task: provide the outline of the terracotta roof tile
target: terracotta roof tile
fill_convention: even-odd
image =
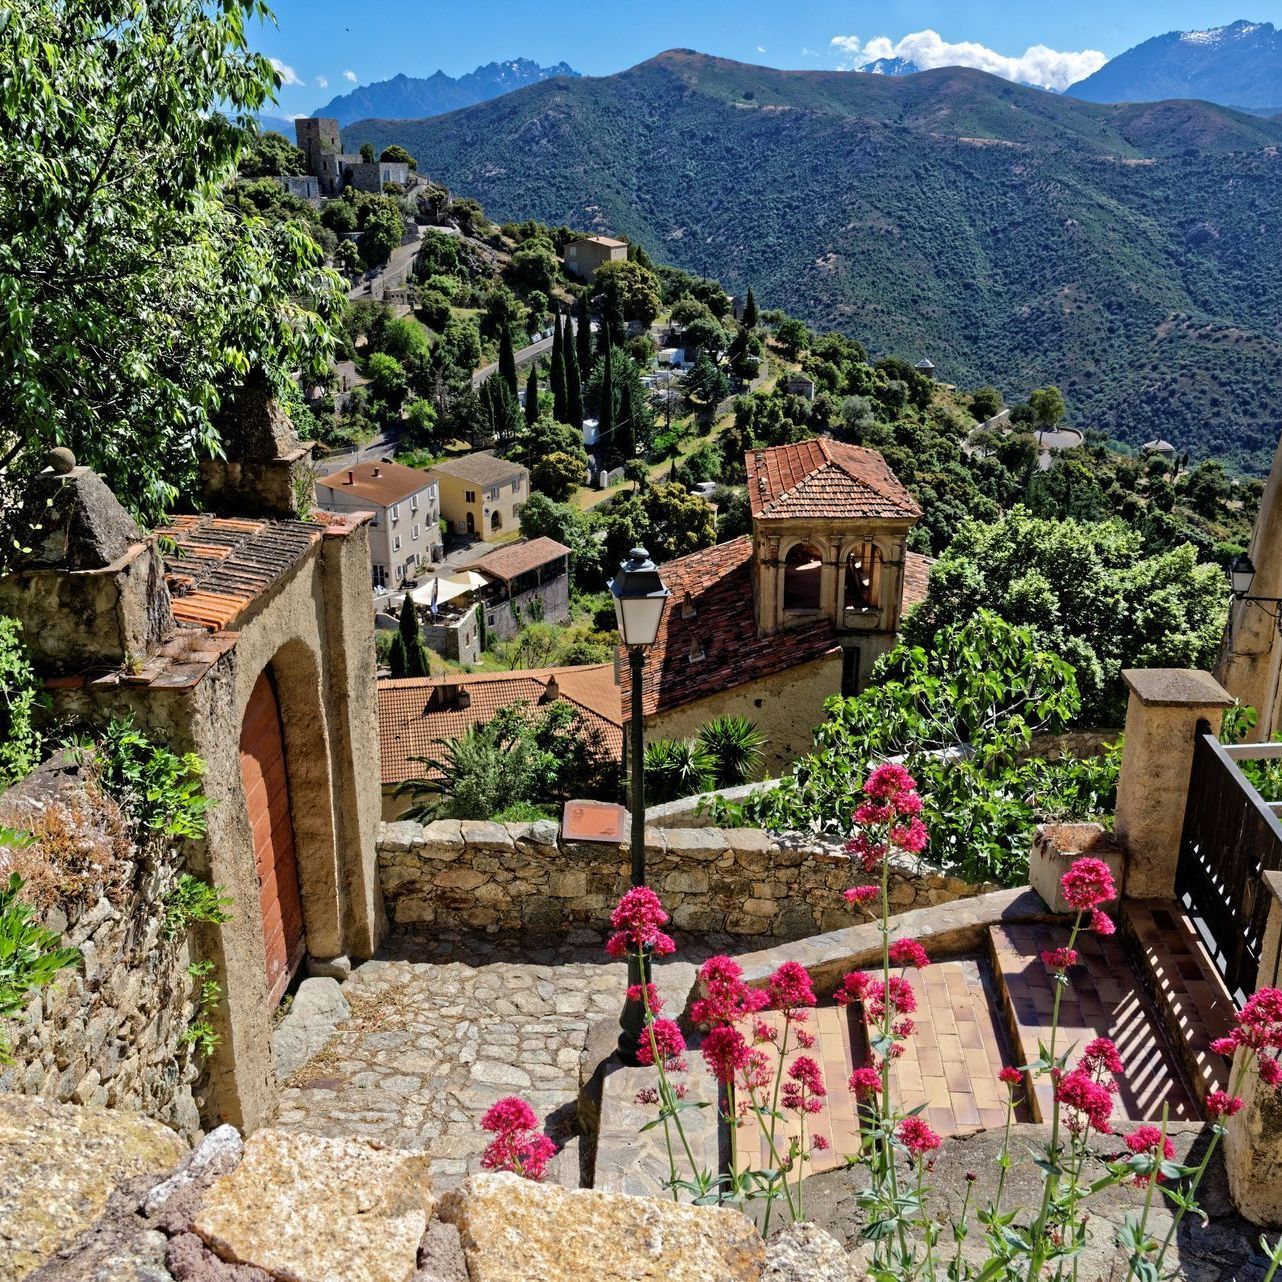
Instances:
[[[436,679],[379,680],[377,696],[383,784],[395,784],[422,774],[422,767],[409,758],[436,755],[440,741],[458,737],[471,726],[488,722],[500,709],[522,701],[532,706],[547,694],[549,682],[555,679],[558,697],[579,709],[587,725],[600,731],[605,749],[617,760],[622,756],[622,738],[620,693],[612,663],[562,668],[469,674]],[[458,706],[459,691],[466,692],[466,706]]]
[[[308,522],[220,518],[205,514],[176,517],[155,532],[174,543],[175,548],[164,555],[175,620],[215,632],[228,627],[322,538],[322,527]]]
[[[544,535],[532,540],[512,544],[490,552],[469,563],[469,567],[507,582],[511,581],[529,571],[569,555],[571,549]]]
[[[319,479],[316,483],[318,487],[324,486],[341,496],[352,496],[361,501],[385,507],[399,503],[437,483],[429,472],[400,464],[380,460],[355,464]],[[328,501],[326,496],[318,495],[318,502]]]
[[[477,452],[437,463],[433,466],[432,471],[474,482],[479,485],[490,485],[505,481],[516,475],[525,473],[526,469],[520,464],[503,460],[488,452]]]
[[[878,452],[822,437],[787,445],[752,451],[746,455],[747,488],[753,519],[840,518],[884,518],[917,520],[923,512]]]
[[[833,623],[826,618],[779,634],[761,637],[756,631],[751,536],[746,535],[662,565],[662,576],[672,594],[657,637],[645,655],[643,705],[646,716],[680,706],[719,692],[839,652]],[[622,666],[624,707],[630,706],[630,682],[626,655]]]
[[[930,572],[936,559],[917,553],[906,551],[903,578],[903,587],[901,609],[901,616],[926,599]]]

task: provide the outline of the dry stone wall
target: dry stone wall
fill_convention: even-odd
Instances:
[[[201,1128],[196,1091],[200,1072],[194,1049],[182,1040],[193,1014],[189,951],[183,940],[164,938],[165,898],[178,873],[175,852],[161,843],[140,851],[128,839],[118,808],[102,797],[88,797],[76,777],[45,767],[0,799],[0,822],[36,834],[36,844],[19,851],[0,849],[0,880],[14,870],[25,879],[22,897],[35,906],[42,923],[82,953],[79,964],[60,972],[53,985],[38,990],[23,1014],[3,1026],[10,1045],[10,1063],[0,1063],[0,1092],[136,1110],[190,1137]]]
[[[550,933],[575,925],[603,927],[615,902],[629,884],[630,863],[626,846],[563,841],[554,822],[519,824],[442,820],[425,825],[405,821],[383,824],[379,842],[379,871],[389,919],[401,929]],[[776,839],[757,829],[647,829],[647,881],[664,901],[678,929],[794,939],[851,925],[851,915],[840,892],[866,879],[838,845]],[[990,889],[913,864],[892,869],[890,899],[895,912],[948,902]]]

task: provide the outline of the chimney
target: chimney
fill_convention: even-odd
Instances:
[[[347,474],[347,484],[353,485],[355,478],[353,470],[349,470]]]
[[[378,466],[374,466],[372,470],[372,478],[379,478],[381,474],[381,470]]]
[[[555,675],[550,675],[544,691],[539,700],[540,704],[547,704],[556,701],[559,697],[559,684],[556,679]]]

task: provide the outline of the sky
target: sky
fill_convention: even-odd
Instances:
[[[586,0],[377,0],[361,5],[345,0],[273,0],[277,24],[257,29],[256,47],[273,59],[282,78],[280,115],[309,114],[338,93],[401,73],[424,77],[439,69],[455,77],[487,62],[528,56],[545,66],[563,61],[587,75],[609,75],[675,46],[779,68],[850,68],[878,56],[909,56],[921,66],[965,64],[1060,90],[1147,37],[1176,29],[1201,29],[1245,19],[1282,22],[1282,0],[1256,0],[1252,9],[1235,0],[1059,0],[876,0],[689,0],[673,5],[607,4]]]

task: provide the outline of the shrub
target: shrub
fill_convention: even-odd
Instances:
[[[42,692],[31,665],[29,655],[21,637],[21,623],[9,617],[0,615],[0,792],[27,774],[39,763],[43,739],[33,723],[33,715],[43,701]]]
[[[179,875],[165,899],[161,933],[166,938],[174,938],[184,934],[194,924],[203,922],[219,924],[231,919],[226,909],[234,900],[222,894],[223,887],[212,885],[186,873]]]
[[[645,798],[648,805],[655,805],[695,795],[711,788],[715,783],[717,762],[707,748],[697,739],[676,740],[658,739],[646,744],[644,763],[645,775]]]
[[[727,715],[712,719],[699,731],[698,740],[714,760],[715,788],[733,787],[747,782],[758,770],[763,759],[763,748],[767,740],[752,720],[744,716]]]

